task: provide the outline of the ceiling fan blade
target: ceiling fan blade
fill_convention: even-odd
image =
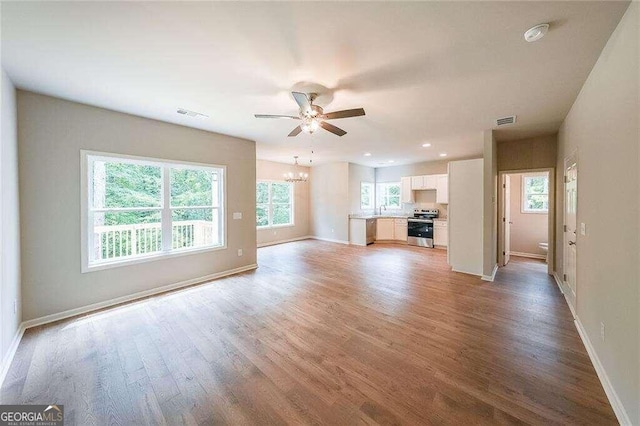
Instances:
[[[299,106],[302,111],[306,112],[310,112],[311,110],[311,104],[309,99],[305,93],[297,92],[292,92],[292,95],[294,99]]]
[[[292,130],[288,135],[288,137],[294,137],[298,135],[302,130],[301,126],[298,126]]]
[[[338,136],[342,136],[346,134],[347,132],[331,124],[324,122],[319,122],[319,125],[324,129]]]
[[[351,117],[364,116],[365,112],[363,108],[356,108],[358,109],[353,109],[337,111],[324,114],[322,118],[326,120],[335,119],[347,118]]]
[[[286,115],[276,115],[258,114],[254,114],[255,118],[266,118],[285,119],[292,119],[299,120],[300,118],[301,117]]]

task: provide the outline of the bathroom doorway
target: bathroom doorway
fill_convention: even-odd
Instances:
[[[524,258],[536,259],[547,264],[547,272],[553,275],[554,231],[554,169],[536,169],[532,170],[505,171],[499,172],[498,229],[498,262],[501,267],[507,265],[513,256]]]

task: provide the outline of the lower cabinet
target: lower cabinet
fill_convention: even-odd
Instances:
[[[403,241],[407,241],[408,228],[408,224],[406,219],[394,219],[394,240]]]
[[[388,218],[378,218],[376,226],[376,240],[394,240],[394,219]]]
[[[403,218],[378,218],[376,226],[377,227],[376,238],[378,240],[386,240],[407,241],[407,232],[408,234],[407,220]]]
[[[441,221],[434,221],[434,246],[441,246],[445,247],[448,246],[448,229],[447,222]]]

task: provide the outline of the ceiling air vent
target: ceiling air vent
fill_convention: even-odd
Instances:
[[[178,114],[185,115],[191,117],[195,117],[208,118],[208,116],[204,114],[188,110],[181,108],[180,108],[176,111]]]
[[[516,116],[508,116],[510,117],[505,117],[497,119],[496,121],[496,125],[499,126],[511,124],[514,124],[516,121]]]

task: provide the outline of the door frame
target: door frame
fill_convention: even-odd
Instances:
[[[579,166],[578,149],[576,148],[563,159],[562,182],[562,194],[563,202],[561,214],[562,224],[562,273],[557,277],[561,283],[563,292],[574,317],[576,317],[575,310],[577,306],[578,288],[578,276],[577,272],[579,259],[578,252],[576,246],[576,272],[575,281],[576,279],[575,292],[573,292],[563,276],[565,273],[567,261],[565,234],[564,230],[565,220],[565,211],[567,202],[566,197],[566,188],[565,175],[568,163],[575,162],[577,169],[578,177],[576,185],[576,190],[577,194],[576,201],[576,227],[578,228],[579,222],[578,218],[579,208],[579,186],[580,182],[579,177],[580,170]],[[576,231],[576,242],[579,238],[579,233]]]
[[[519,174],[528,173],[547,172],[549,177],[549,200],[548,223],[548,254],[547,273],[553,276],[555,269],[555,234],[556,236],[555,221],[556,214],[555,207],[555,202],[556,180],[555,167],[550,168],[536,168],[530,169],[500,170],[498,173],[498,184],[502,185],[503,175]],[[502,254],[504,250],[504,237],[501,224],[503,207],[504,202],[502,188],[498,188],[498,230],[498,261],[500,266],[505,262]]]

